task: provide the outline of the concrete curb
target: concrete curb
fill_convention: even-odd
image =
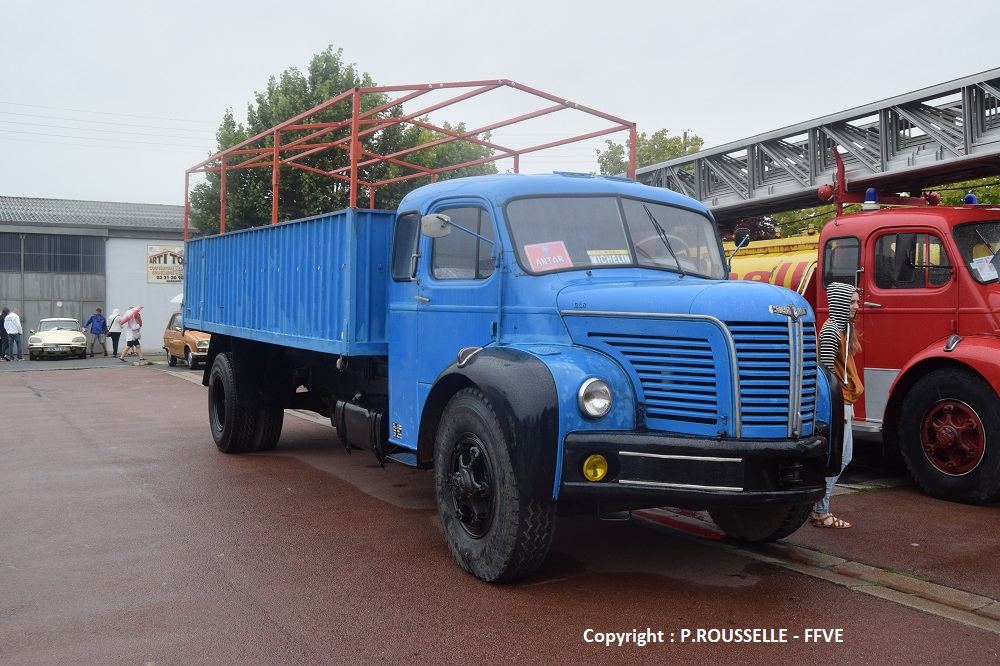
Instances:
[[[1000,602],[987,597],[940,585],[910,576],[833,556],[800,546],[782,542],[763,544],[742,544],[734,540],[725,539],[713,524],[703,520],[699,521],[687,511],[676,513],[661,508],[636,512],[639,517],[669,528],[686,532],[706,543],[715,545],[738,554],[844,587],[856,592],[876,597],[929,614],[1000,635]],[[718,538],[705,538],[705,531],[717,533]],[[686,529],[693,521],[702,523],[695,529]]]

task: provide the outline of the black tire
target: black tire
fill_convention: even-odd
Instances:
[[[211,370],[208,387],[208,403],[209,421],[213,438],[219,450],[225,453],[238,453],[254,450],[258,412],[241,406],[236,390],[232,354],[226,353],[217,356]]]
[[[34,354],[29,353],[29,359],[30,361],[34,361],[38,360],[38,356]]]
[[[197,368],[198,362],[194,359],[192,350],[185,346],[185,360],[188,368],[192,370]]]
[[[175,367],[177,363],[177,357],[173,356],[167,349],[167,363],[169,367]]]
[[[910,390],[903,401],[898,430],[900,450],[911,474],[919,486],[930,495],[946,500],[971,504],[978,504],[1000,500],[1000,442],[990,438],[1000,438],[1000,401],[990,385],[973,372],[957,368],[943,368],[932,372],[919,380]]]
[[[260,452],[274,450],[278,444],[283,425],[284,408],[268,408],[259,410],[256,414],[257,423],[253,435],[253,442],[251,450]]]
[[[718,527],[729,536],[740,540],[759,543],[776,541],[791,534],[804,524],[814,504],[800,504],[796,505],[780,505],[756,507],[728,507],[712,508],[707,511]]]
[[[467,388],[457,393],[445,407],[435,442],[435,490],[439,517],[448,546],[457,563],[467,572],[486,582],[505,582],[520,579],[535,571],[545,559],[552,541],[555,525],[555,501],[531,499],[518,485],[507,444],[493,408],[479,389]]]

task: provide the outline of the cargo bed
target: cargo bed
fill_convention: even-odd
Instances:
[[[285,346],[342,355],[388,355],[386,322],[391,230],[395,213],[391,211],[348,209],[334,213],[188,241],[185,250],[184,325],[189,328]]]

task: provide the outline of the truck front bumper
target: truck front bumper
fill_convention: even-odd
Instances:
[[[796,504],[817,501],[825,492],[825,473],[829,455],[827,438],[818,436],[795,440],[742,440],[687,438],[658,433],[640,432],[588,431],[567,434],[564,442],[559,500],[599,501],[602,505],[638,508],[667,505],[700,508],[715,506],[757,506],[769,504]],[[588,481],[583,474],[584,461],[594,454],[603,456],[608,462],[608,473],[600,482]]]

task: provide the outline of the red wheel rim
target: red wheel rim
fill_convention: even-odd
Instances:
[[[920,433],[922,450],[930,463],[942,473],[952,476],[960,476],[968,473],[977,467],[984,457],[986,444],[986,436],[979,415],[968,405],[958,400],[943,400],[936,403],[929,409],[922,422]]]

